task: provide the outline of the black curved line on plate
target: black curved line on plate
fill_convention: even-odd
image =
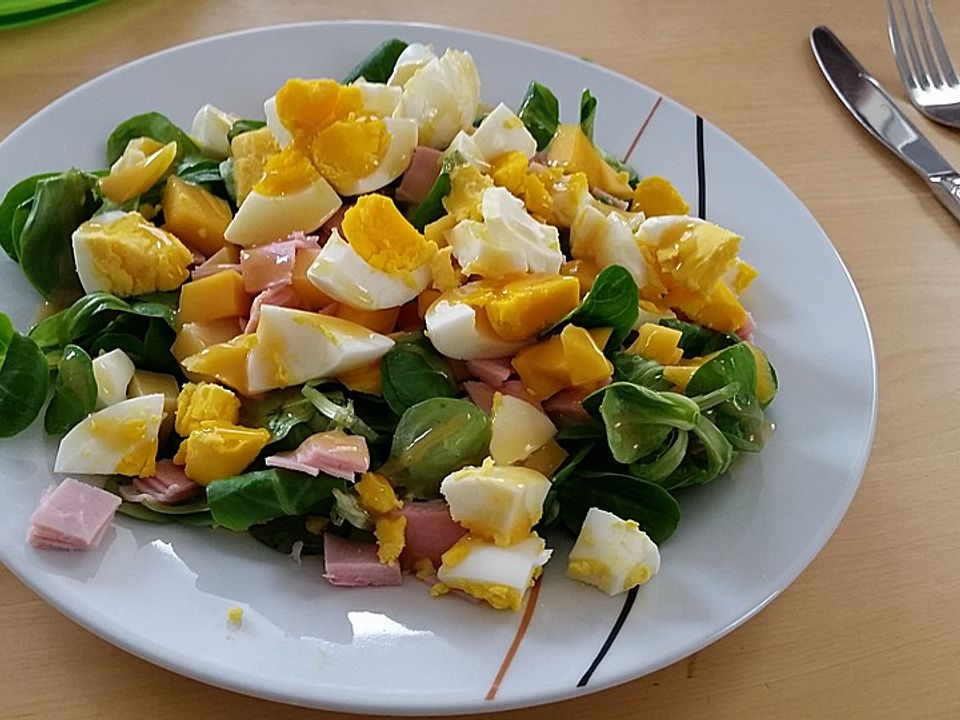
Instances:
[[[698,114],[696,118],[697,171],[698,171],[698,217],[705,220],[706,214],[706,179],[704,145],[704,127],[702,117]]]
[[[586,671],[577,683],[577,687],[585,687],[593,674],[604,658],[616,639],[632,609],[638,593],[639,586],[634,586],[627,594],[620,612],[615,622],[597,655]]]

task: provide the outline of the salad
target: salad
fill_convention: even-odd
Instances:
[[[680,522],[679,490],[721,478],[740,453],[760,452],[771,426],[763,414],[778,390],[775,370],[753,339],[755,323],[739,298],[757,274],[739,255],[739,235],[696,216],[667,179],[639,174],[606,153],[592,137],[598,101],[585,89],[578,123],[561,124],[558,97],[534,80],[517,106],[483,104],[479,74],[470,53],[390,40],[382,44],[341,80],[291,78],[263,103],[264,119],[241,118],[208,104],[198,110],[189,134],[157,111],[129,118],[108,135],[105,170],[59,170],[26,178],[8,190],[0,206],[0,245],[53,311],[23,334],[0,312],[0,437],[25,431],[42,412],[45,432],[61,437],[53,470],[68,477],[41,495],[27,538],[37,548],[80,550],[98,546],[117,512],[144,521],[240,531],[289,556],[323,554],[327,581],[339,586],[397,586],[411,575],[428,583],[432,595],[464,594],[500,609],[518,609],[552,554],[545,539],[553,527],[578,536],[565,562],[568,576],[614,595],[647,582],[660,568],[659,548]]]

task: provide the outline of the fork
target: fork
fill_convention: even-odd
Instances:
[[[924,0],[924,13],[916,0],[913,0],[913,24],[904,0],[899,0],[902,29],[898,21],[892,0],[887,0],[888,12],[888,30],[893,53],[900,76],[913,104],[922,114],[939,123],[960,128],[960,83],[934,16],[930,0]]]

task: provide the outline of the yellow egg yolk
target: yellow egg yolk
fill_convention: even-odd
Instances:
[[[272,157],[265,164],[263,177],[252,189],[264,196],[281,196],[301,190],[316,181],[320,175],[309,159],[298,150],[295,145],[291,145]]]
[[[482,221],[481,204],[484,191],[488,188],[493,186],[493,181],[472,165],[462,165],[454,168],[450,173],[451,190],[442,200],[443,206],[456,222],[467,219]]]
[[[204,421],[183,441],[173,460],[175,464],[184,466],[184,470],[187,477],[204,486],[215,480],[240,474],[253,461],[270,440],[270,432],[261,428],[247,428],[217,421]]]
[[[216,384],[202,382],[198,384],[186,383],[178,396],[177,403],[175,429],[182,436],[188,436],[205,421],[219,421],[235,425],[239,421],[240,401],[231,391]]]
[[[374,472],[367,472],[362,474],[360,481],[356,483],[355,488],[362,508],[372,513],[388,513],[393,510],[401,508],[402,504],[397,497],[392,486],[386,478]]]
[[[399,273],[412,271],[430,260],[436,248],[423,237],[398,210],[391,199],[379,194],[360,196],[355,205],[345,212],[341,228],[344,236],[355,252],[374,268],[389,273]]]
[[[155,462],[158,445],[158,437],[156,433],[148,437],[147,428],[150,423],[146,416],[121,420],[106,418],[92,419],[90,426],[90,433],[98,438],[108,449],[125,451],[114,470],[119,475],[148,477],[155,474]]]
[[[322,130],[337,120],[345,119],[352,113],[361,112],[363,101],[361,88],[354,86],[344,86],[331,79],[312,79],[292,78],[287,81],[276,94],[276,110],[281,123],[289,130],[296,140],[301,140]]]
[[[188,267],[193,260],[193,254],[178,238],[149,222],[139,212],[130,212],[115,220],[104,222],[97,218],[86,221],[75,232],[82,240],[82,251],[86,253],[96,276],[107,286],[102,289],[122,297],[126,297],[159,291],[169,291],[180,287],[189,276]]]
[[[312,137],[310,148],[311,157],[315,166],[322,176],[336,187],[347,186],[361,178],[366,177],[378,167],[391,141],[391,137],[383,121],[378,119],[349,119],[335,121]]]
[[[374,518],[374,532],[378,546],[378,558],[382,564],[395,565],[405,545],[405,531],[407,519],[402,515],[397,514],[393,515],[381,515]]]

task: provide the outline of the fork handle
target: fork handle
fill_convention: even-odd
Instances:
[[[928,176],[926,180],[933,193],[939,201],[956,219],[960,222],[960,173],[954,172],[949,172]]]

